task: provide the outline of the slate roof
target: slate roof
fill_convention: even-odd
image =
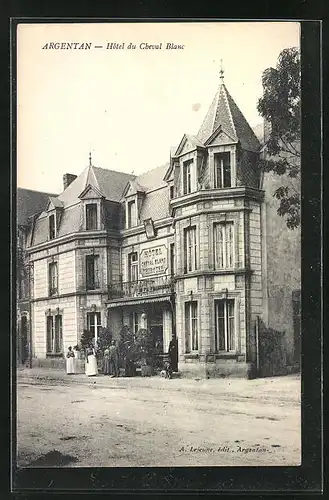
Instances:
[[[186,134],[186,138],[190,141],[193,146],[197,146],[204,147],[204,144],[199,140],[197,136],[192,135],[188,134]]]
[[[146,191],[158,188],[167,186],[166,182],[163,180],[167,171],[169,167],[169,163],[165,163],[167,164],[162,165],[142,174],[136,178],[136,182]]]
[[[63,208],[63,202],[58,199],[57,197],[51,196],[50,195],[49,199],[55,208]]]
[[[143,201],[140,215],[140,219],[144,220],[151,217],[154,221],[163,219],[170,216],[169,207],[169,188],[166,184],[166,186],[162,188],[148,193]]]
[[[16,196],[17,218],[17,224],[23,226],[27,226],[29,221],[29,217],[35,214],[43,211],[46,207],[50,197],[56,197],[57,195],[52,193],[48,193],[22,188],[17,188]]]
[[[64,208],[61,217],[57,235],[58,237],[77,232],[83,229],[83,206],[79,197],[88,185],[94,186],[105,198],[105,209],[104,213],[105,221],[108,227],[118,228],[121,220],[121,207],[112,202],[120,202],[126,186],[129,181],[143,189],[146,193],[141,210],[141,220],[150,218],[157,220],[169,217],[169,187],[163,180],[169,165],[168,163],[142,174],[138,177],[120,172],[108,170],[92,166],[88,166],[58,197],[50,197],[55,206],[60,206]],[[32,246],[46,242],[48,238],[49,226],[48,217],[45,211],[50,195],[45,194],[44,203],[39,210],[40,214],[35,223]]]
[[[256,152],[260,150],[260,144],[256,136],[245,118],[228,91],[224,83],[221,83],[201,126],[197,135],[197,137],[203,144],[208,139],[217,128],[221,125],[224,130],[235,140],[240,142],[243,149]]]
[[[84,170],[59,196],[58,199],[63,202],[64,206],[69,206],[79,202],[79,196],[88,185],[95,186],[107,200],[118,202],[120,201],[123,192],[129,180],[133,180],[137,176],[120,172],[92,166],[88,166]]]

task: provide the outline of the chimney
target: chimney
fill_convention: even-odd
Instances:
[[[77,177],[77,175],[67,173],[63,175],[63,183],[64,191]]]

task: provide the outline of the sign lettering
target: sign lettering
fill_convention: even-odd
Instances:
[[[161,245],[156,247],[148,248],[142,250],[140,256],[140,272],[143,277],[160,274],[165,274],[167,267],[167,249],[165,245]]]

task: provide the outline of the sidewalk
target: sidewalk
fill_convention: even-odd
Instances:
[[[85,386],[105,388],[121,389],[134,387],[164,390],[182,391],[187,393],[191,393],[195,392],[213,395],[233,394],[247,399],[270,399],[290,402],[294,404],[300,404],[301,395],[300,376],[295,374],[270,378],[262,378],[250,380],[242,379],[200,379],[174,378],[170,380],[164,379],[159,376],[147,377],[136,376],[131,378],[127,377],[112,378],[101,374],[95,377],[87,377],[83,374],[68,375],[61,370],[56,369],[34,368],[21,368],[17,370],[17,384],[23,384],[25,383],[34,385],[45,384],[53,385],[82,384]]]

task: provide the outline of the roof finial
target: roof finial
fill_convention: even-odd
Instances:
[[[92,156],[90,151],[89,154],[89,166],[92,166]]]
[[[220,62],[221,66],[220,64],[220,78],[223,84],[224,80],[224,75],[223,62],[221,58]]]

